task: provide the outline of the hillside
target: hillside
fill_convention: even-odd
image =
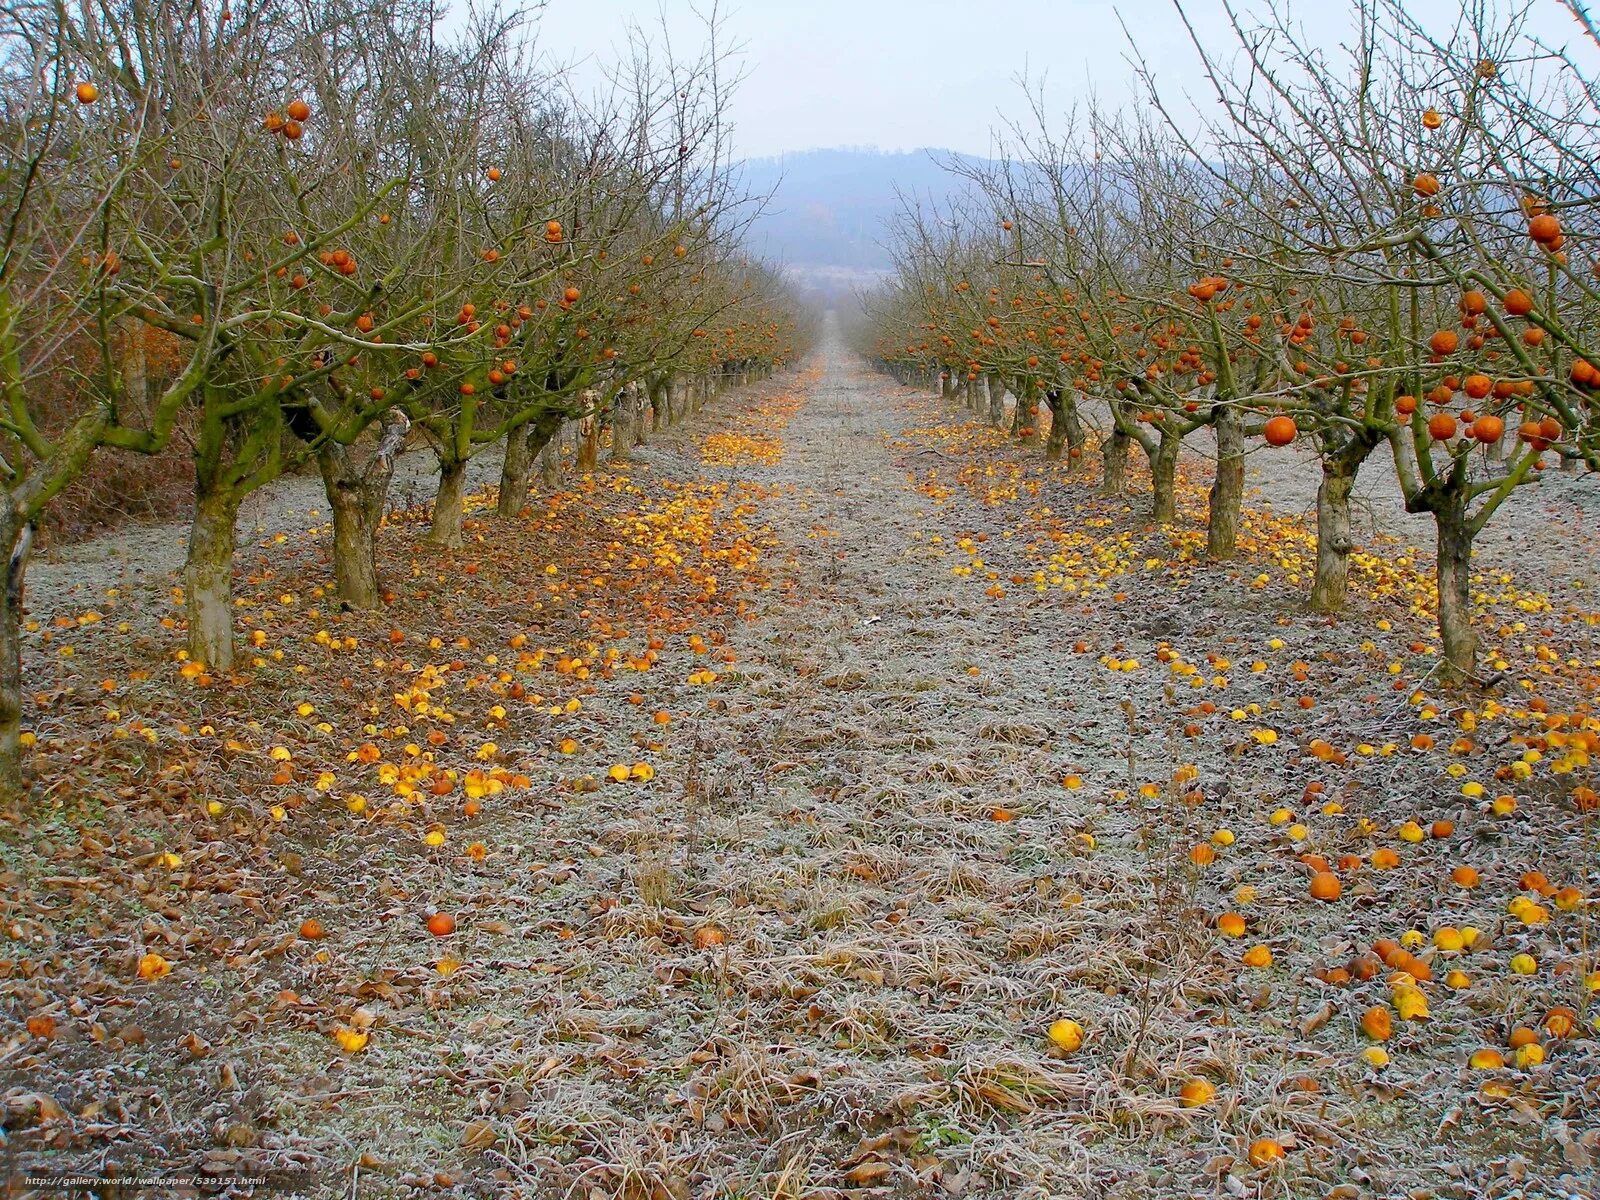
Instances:
[[[824,290],[868,282],[890,268],[889,256],[883,245],[887,224],[902,208],[901,197],[940,200],[963,189],[963,183],[940,167],[950,153],[937,150],[894,152],[849,147],[817,150],[747,161],[744,180],[754,194],[772,193],[770,202],[753,229],[752,248],[764,257],[784,264],[803,285]]]

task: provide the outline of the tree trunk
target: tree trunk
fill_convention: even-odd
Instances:
[[[376,564],[376,543],[393,475],[395,463],[411,423],[400,410],[392,410],[386,415],[377,447],[364,465],[358,464],[347,448],[333,441],[318,450],[317,461],[332,514],[333,534],[333,563],[338,597],[346,608],[366,610],[381,606],[381,593]]]
[[[1102,446],[1103,477],[1101,491],[1105,496],[1119,496],[1127,493],[1127,474],[1132,438],[1118,427],[1114,427]]]
[[[1067,427],[1061,411],[1065,403],[1064,394],[1058,389],[1052,389],[1044,393],[1051,416],[1051,422],[1044,448],[1045,458],[1050,461],[1059,461],[1063,456],[1067,440]]]
[[[1434,513],[1437,535],[1437,585],[1438,619],[1444,654],[1441,675],[1450,683],[1476,677],[1477,638],[1472,626],[1470,583],[1470,565],[1473,535],[1463,504],[1446,504]]]
[[[633,440],[634,402],[633,385],[629,383],[620,387],[613,398],[611,416],[612,420],[611,439],[609,458],[610,462],[628,462],[630,457],[630,448]]]
[[[427,539],[430,543],[448,549],[460,549],[463,545],[463,518],[465,495],[466,461],[452,458],[440,460],[438,488],[433,506],[431,524]]]
[[[1181,437],[1170,433],[1163,427],[1160,431],[1156,450],[1151,457],[1152,487],[1152,520],[1159,525],[1170,525],[1176,520],[1176,476]]]
[[[502,466],[497,505],[497,516],[505,521],[518,517],[526,504],[533,471],[535,451],[529,444],[530,422],[514,425],[508,432]]]
[[[646,411],[652,404],[650,391],[644,383],[635,383],[632,404],[632,446],[637,447],[647,446],[647,428]]]
[[[1214,480],[1210,490],[1207,545],[1208,556],[1213,559],[1230,559],[1236,554],[1245,478],[1245,462],[1246,440],[1241,412],[1234,405],[1226,404],[1219,407],[1214,424],[1217,447],[1217,462]]]
[[[539,452],[538,459],[541,483],[548,489],[558,488],[562,481],[561,444],[568,425],[564,422],[558,425],[556,432]]]
[[[600,436],[600,420],[596,413],[590,412],[578,422],[576,465],[576,469],[579,474],[587,474],[594,471],[598,463]]]
[[[7,501],[5,518],[0,523],[0,548],[7,554],[4,587],[0,591],[0,797],[11,798],[21,795],[24,785],[21,758],[22,715],[24,694],[21,658],[21,625],[24,596],[24,579],[34,537],[33,525],[24,523]]]
[[[234,659],[232,582],[235,528],[241,498],[220,480],[202,475],[197,479],[195,509],[189,536],[184,571],[185,604],[188,623],[188,649],[191,658],[213,672],[226,673],[233,669]]]
[[[986,378],[988,401],[988,422],[991,427],[998,429],[1003,427],[1005,412],[1005,388],[998,375],[989,374]]]
[[[1317,493],[1317,551],[1310,606],[1314,612],[1330,614],[1341,612],[1347,603],[1349,554],[1353,548],[1350,498],[1356,475],[1337,461],[1324,459],[1322,480]]]
[[[670,379],[666,377],[655,377],[650,384],[651,432],[658,433],[664,428],[670,425],[670,396],[672,388]]]

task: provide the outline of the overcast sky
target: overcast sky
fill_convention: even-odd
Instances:
[[[1023,105],[1017,77],[1046,75],[1051,106],[1062,109],[1092,92],[1109,104],[1131,97],[1127,40],[1117,19],[1119,10],[1166,90],[1202,94],[1194,54],[1168,0],[804,0],[721,0],[725,39],[742,47],[737,63],[746,76],[732,104],[738,149],[748,157],[842,145],[875,145],[887,150],[936,147],[986,154],[1001,112],[1017,114]],[[540,24],[539,44],[546,54],[590,72],[625,46],[628,25],[637,24],[658,36],[663,18],[680,43],[703,41],[704,24],[693,13],[710,9],[711,0],[548,0]],[[1292,17],[1314,41],[1331,46],[1348,39],[1354,0],[1285,0]],[[1578,40],[1578,29],[1557,0],[1530,0],[1536,28],[1558,42]],[[1432,28],[1447,31],[1461,11],[1461,0],[1410,0],[1409,10]],[[1222,0],[1184,0],[1195,25],[1226,46]],[[1246,10],[1259,0],[1236,0]]]

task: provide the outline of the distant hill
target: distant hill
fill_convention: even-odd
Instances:
[[[745,184],[755,194],[773,193],[766,211],[751,229],[750,248],[761,256],[784,266],[803,287],[827,293],[868,283],[890,270],[890,259],[883,246],[889,222],[902,210],[897,194],[940,200],[965,190],[965,183],[937,165],[954,157],[946,151],[885,152],[870,148],[840,148],[807,151],[745,162]]]

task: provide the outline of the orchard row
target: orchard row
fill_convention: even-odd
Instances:
[[[1132,447],[1149,460],[1154,521],[1174,522],[1176,468],[1185,440],[1203,434],[1216,461],[1206,548],[1214,560],[1235,555],[1247,452],[1298,445],[1321,467],[1312,608],[1335,613],[1347,604],[1353,490],[1358,474],[1388,459],[1409,512],[1431,514],[1437,528],[1437,605],[1446,677],[1471,681],[1478,672],[1468,573],[1474,538],[1509,498],[1553,466],[1599,468],[1600,222],[1592,73],[1600,41],[1586,25],[1585,55],[1529,54],[1521,25],[1482,14],[1452,35],[1423,29],[1393,0],[1363,9],[1342,59],[1295,40],[1287,24],[1238,29],[1235,46],[1195,44],[1214,92],[1213,116],[1177,114],[1146,72],[1148,108],[1136,114],[1087,109],[1053,122],[1039,104],[998,162],[954,162],[967,190],[946,214],[912,210],[896,229],[897,274],[874,298],[857,344],[889,373],[939,386],[1001,424],[1006,390],[1017,396],[1013,431],[1034,434],[1049,420],[1044,452],[1077,465],[1097,424],[1107,493],[1124,492]]]
[[[0,623],[0,783],[19,786],[23,724],[18,627],[23,573],[40,514],[100,454],[158,454],[177,436],[193,445],[195,497],[184,582],[189,657],[212,673],[233,667],[233,528],[244,497],[290,469],[316,464],[332,511],[338,597],[354,609],[383,603],[373,550],[397,456],[407,444],[426,445],[438,459],[432,541],[459,547],[467,462],[501,447],[500,514],[520,512],[540,457],[553,483],[562,429],[579,427],[579,469],[591,465],[607,425],[617,454],[643,439],[647,415],[668,424],[724,383],[759,377],[794,355],[803,330],[777,276],[742,252],[741,236],[755,208],[730,175],[716,40],[697,60],[623,63],[606,94],[582,101],[530,58],[519,22],[479,16],[445,40],[424,6],[183,5],[158,0],[132,29],[116,5],[8,7],[0,33],[0,187],[7,209],[0,233],[0,430],[6,491],[0,510],[0,548],[10,561]]]

